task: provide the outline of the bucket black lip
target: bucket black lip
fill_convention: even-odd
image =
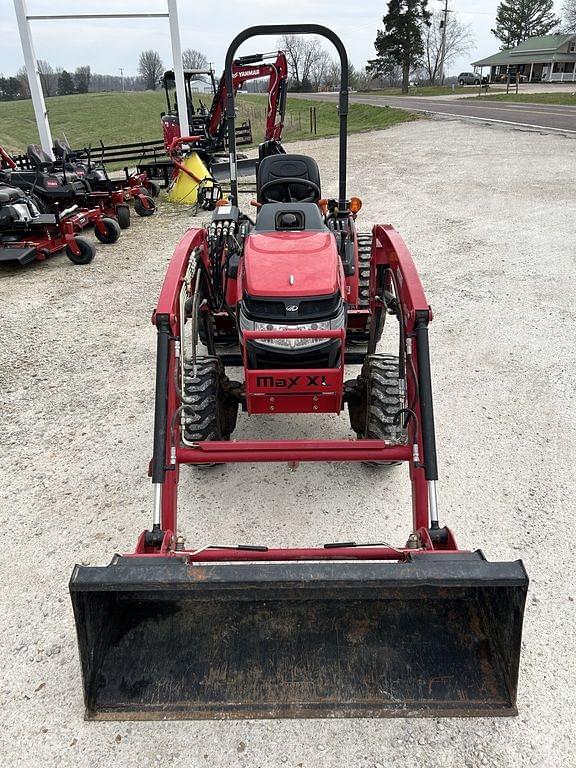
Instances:
[[[249,584],[281,588],[293,584],[306,588],[345,585],[356,590],[392,587],[421,588],[436,590],[453,587],[513,587],[528,590],[529,579],[522,560],[503,562],[488,562],[480,549],[470,553],[423,554],[410,553],[405,561],[345,560],[259,562],[189,562],[187,556],[145,557],[115,555],[109,566],[90,566],[76,565],[70,580],[70,592],[126,590],[160,592],[173,588],[201,592],[208,589],[245,589]]]

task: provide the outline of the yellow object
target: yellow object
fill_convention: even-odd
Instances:
[[[210,178],[210,173],[196,152],[192,152],[180,161],[182,166],[188,170],[193,176],[190,175],[180,170],[170,189],[168,196],[168,200],[172,202],[194,205],[197,201],[198,191],[199,184],[203,182],[207,186],[212,186],[212,181],[204,181]]]

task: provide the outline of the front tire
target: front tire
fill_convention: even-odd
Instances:
[[[108,217],[103,217],[100,221],[104,226],[104,231],[101,231],[95,224],[94,233],[96,238],[103,244],[112,244],[116,242],[120,236],[121,231],[119,223],[115,220]]]
[[[131,223],[130,209],[127,204],[119,204],[116,208],[116,217],[119,225],[122,230],[129,228]]]
[[[66,254],[73,263],[77,265],[85,265],[91,262],[95,255],[95,246],[89,241],[82,237],[76,236],[74,240],[80,251],[80,254],[75,254],[67,244],[66,249]]]
[[[405,407],[403,382],[399,379],[399,358],[393,355],[378,354],[367,356],[360,375],[357,380],[358,401],[348,404],[352,429],[356,432],[359,439],[369,439],[382,440],[395,444],[405,444],[408,435],[401,421],[397,425],[395,421],[398,413]],[[394,466],[400,462],[363,462],[371,466]]]
[[[157,198],[160,193],[160,188],[159,184],[152,180],[150,180],[146,183],[146,187],[150,194],[152,198]]]
[[[189,360],[184,363],[184,385],[183,400],[184,424],[183,437],[186,444],[211,440],[228,440],[236,425],[238,409],[238,402],[229,395],[230,383],[220,359],[216,357],[197,357],[195,376],[193,362]]]
[[[134,200],[134,208],[137,214],[142,217],[148,217],[154,214],[156,210],[156,206],[152,198],[148,196],[143,196],[146,202],[146,205],[140,197],[136,197]]]

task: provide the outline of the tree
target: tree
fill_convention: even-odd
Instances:
[[[58,75],[58,95],[68,95],[73,94],[75,89],[74,82],[71,74],[65,70],[61,70],[63,71]]]
[[[77,67],[75,74],[75,81],[76,89],[78,93],[87,93],[89,89],[90,82],[91,76],[91,70],[89,65]]]
[[[184,69],[199,70],[209,70],[209,63],[207,57],[202,52],[189,48],[188,48],[182,52],[182,61]],[[199,76],[198,79],[206,79],[205,77]]]
[[[278,42],[278,48],[284,51],[287,59],[291,81],[290,89],[294,91],[312,91],[313,69],[324,52],[318,40],[294,35],[284,35]]]
[[[20,81],[21,85],[21,93],[23,98],[30,98],[30,91],[29,87],[27,71],[25,67],[21,67],[16,73],[16,78]]]
[[[565,0],[562,10],[562,31],[566,34],[576,34],[576,0]]]
[[[139,59],[138,72],[145,81],[145,86],[147,90],[155,90],[157,86],[163,71],[163,66],[159,53],[151,49],[149,49],[141,52]]]
[[[332,63],[330,56],[324,49],[322,52],[312,64],[310,74],[310,79],[312,84],[313,90],[317,92],[321,90],[325,87],[327,79],[327,74]]]
[[[423,35],[424,51],[423,65],[424,75],[431,85],[435,84],[442,67],[442,48],[443,28],[441,24],[444,19],[444,14],[440,9],[432,13],[430,26],[426,28]],[[447,66],[457,57],[466,54],[474,45],[474,40],[470,26],[461,22],[454,13],[449,15],[446,27],[446,37],[444,57],[444,73]]]
[[[507,49],[518,45],[529,37],[546,35],[556,29],[561,21],[554,14],[554,0],[503,0],[498,6],[496,18],[496,25],[492,32],[502,43],[502,49]]]
[[[378,30],[375,45],[377,58],[368,62],[368,71],[374,75],[386,76],[392,71],[395,65],[402,66],[402,93],[408,93],[410,73],[411,69],[418,66],[421,62],[424,55],[423,32],[430,24],[431,15],[427,7],[427,0],[390,0],[388,4],[388,13],[383,17],[384,30]]]
[[[58,75],[54,71],[53,67],[47,62],[43,60],[38,60],[38,72],[40,77],[43,93],[47,97],[56,95],[58,88]]]

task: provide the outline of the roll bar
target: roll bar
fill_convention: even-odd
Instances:
[[[339,208],[343,211],[346,207],[347,148],[347,122],[349,95],[348,90],[348,59],[346,50],[342,41],[334,32],[325,26],[314,24],[285,24],[280,25],[261,25],[248,28],[239,33],[233,40],[228,49],[225,62],[225,78],[227,95],[226,106],[226,118],[230,158],[231,197],[233,203],[237,205],[238,195],[235,126],[235,104],[232,69],[236,53],[241,44],[252,37],[288,34],[315,34],[327,39],[337,48],[341,66],[341,76],[338,113],[340,118],[339,143]]]

